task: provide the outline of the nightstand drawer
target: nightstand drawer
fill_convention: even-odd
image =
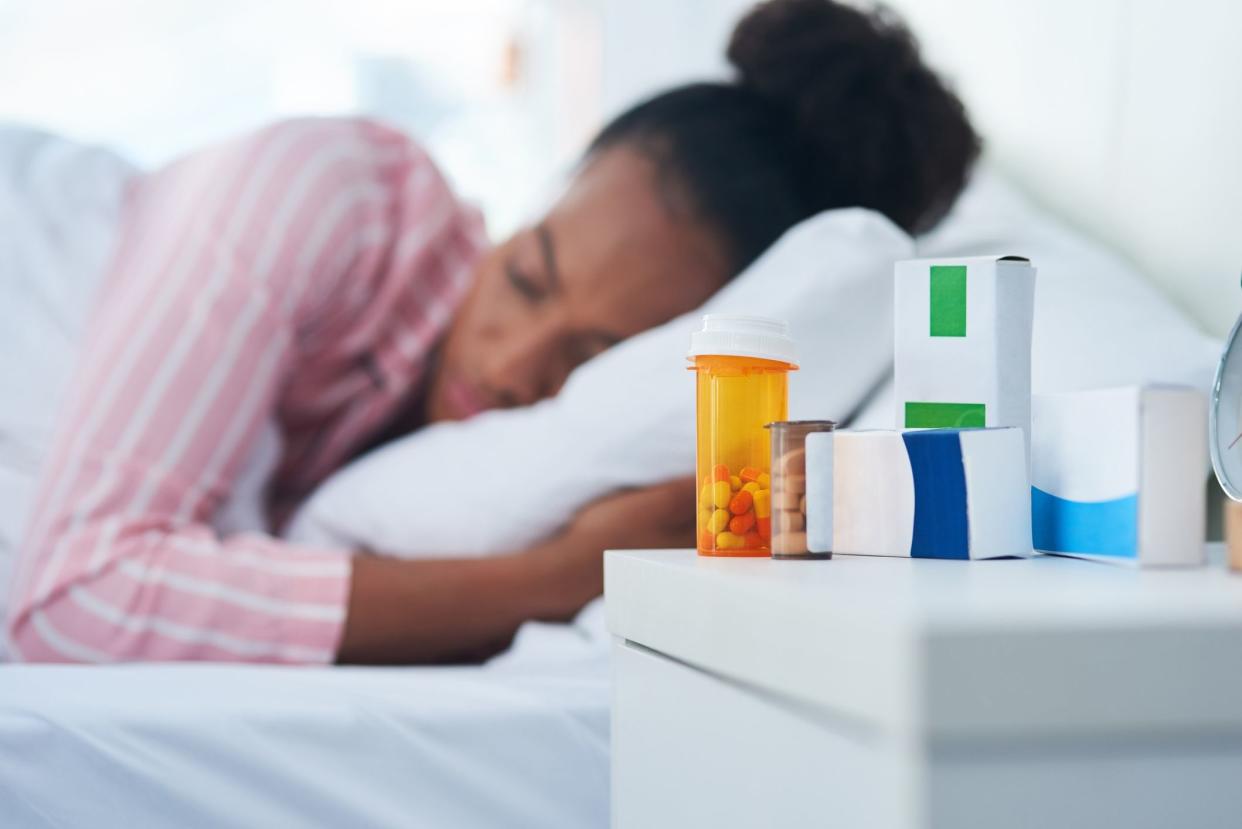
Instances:
[[[896,813],[902,800],[892,795],[901,781],[888,738],[864,723],[828,713],[716,676],[621,639],[614,646],[615,691],[613,721],[613,829],[656,829],[660,827],[728,827],[895,826],[908,824],[908,817]]]

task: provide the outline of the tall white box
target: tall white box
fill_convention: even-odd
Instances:
[[[1027,259],[1015,256],[987,256],[949,259],[899,261],[895,268],[895,374],[896,422],[899,428],[1017,427],[1023,429],[1029,456],[1031,355],[1035,269]]]
[[[1034,546],[1038,550],[1148,566],[1201,564],[1204,560],[1206,509],[1207,445],[1206,402],[1202,394],[1191,388],[1171,386],[1145,386],[1034,396],[1032,402],[1032,519]]]

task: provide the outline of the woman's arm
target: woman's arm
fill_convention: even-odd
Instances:
[[[347,618],[338,658],[341,662],[396,663],[437,662],[490,655],[507,645],[520,624],[528,620],[565,621],[602,591],[603,550],[609,548],[686,546],[693,543],[694,499],[693,480],[681,480],[606,497],[586,507],[562,533],[524,552],[483,559],[409,561],[365,554],[354,559]]]
[[[9,639],[19,657],[40,661],[199,660],[331,662],[336,653],[346,612],[351,563],[346,551],[313,549],[257,534],[222,538],[211,529],[212,517],[238,477],[265,421],[280,421],[286,444],[275,493],[303,491],[341,461],[393,407],[396,389],[376,384],[367,353],[385,366],[405,365],[392,345],[375,353],[377,324],[398,318],[431,339],[439,330],[427,320],[447,318],[463,276],[454,267],[471,222],[421,152],[394,134],[358,121],[306,120],[285,123],[195,154],[140,180],[127,207],[118,244],[84,340],[75,378],[28,517],[8,618]],[[419,307],[395,306],[394,293],[414,278]]]
[[[552,587],[554,579],[542,582],[528,555],[515,554],[477,559],[405,560],[366,554],[354,558],[346,622],[337,660],[344,663],[405,664],[452,661],[472,661],[503,650],[520,624],[531,618],[565,618],[567,605]],[[549,547],[560,547],[559,539]]]

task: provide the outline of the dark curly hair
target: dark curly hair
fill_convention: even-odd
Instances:
[[[915,39],[896,15],[881,7],[869,12],[828,0],[770,0],[753,8],[735,27],[726,53],[737,75],[732,82],[695,83],[666,91],[627,110],[610,122],[590,144],[586,159],[609,147],[632,144],[655,161],[665,180],[678,183],[696,211],[723,238],[736,270],[744,269],[792,225],[826,208],[859,206],[879,211],[909,233],[923,232],[937,223],[956,199],[981,148],[960,99],[922,62]]]

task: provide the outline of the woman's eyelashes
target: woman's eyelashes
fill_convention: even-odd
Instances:
[[[509,282],[524,298],[533,303],[537,303],[543,300],[546,295],[545,289],[513,263],[507,263],[505,269]]]

